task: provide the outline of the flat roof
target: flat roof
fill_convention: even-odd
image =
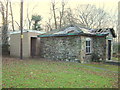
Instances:
[[[23,34],[25,32],[29,32],[42,34],[47,33],[43,31],[31,30],[23,30]],[[10,32],[8,33],[11,34],[17,34],[22,32],[20,30],[16,31],[18,30]]]

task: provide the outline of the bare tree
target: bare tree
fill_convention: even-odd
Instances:
[[[13,31],[15,31],[14,26],[14,21],[12,8],[11,1],[9,2],[11,15],[12,23],[12,27]]]
[[[50,28],[50,30],[55,27],[55,29],[61,28],[64,20],[63,19],[65,14],[65,6],[66,6],[67,2],[65,2],[65,0],[62,0],[57,2],[55,0],[51,0],[51,8],[50,8],[50,11],[51,13],[50,13],[51,17],[50,18],[48,18],[47,25],[46,26]],[[54,23],[51,23],[51,25],[49,24],[52,21],[52,18]],[[53,24],[54,24],[54,27],[53,27]],[[51,17],[53,17],[51,18]]]
[[[5,23],[5,6],[1,0],[0,2],[0,12],[2,16],[2,25],[6,24]]]
[[[73,15],[73,11],[70,7],[66,9],[64,13],[63,21],[63,25],[75,24],[76,22],[76,18],[74,14]]]
[[[15,22],[17,25],[20,30],[20,26],[18,22],[16,20]]]
[[[64,16],[65,4],[64,0],[62,0],[61,4],[62,3],[61,7],[62,5],[62,8],[60,12],[59,10],[60,16],[60,21],[59,19],[60,24],[59,27],[61,28],[63,16]]]
[[[107,18],[109,18],[108,15],[109,17],[108,13],[106,13],[103,9],[99,8],[96,8],[96,6],[88,4],[89,5],[79,5],[81,6],[77,7],[76,12],[78,13],[77,17],[77,21],[82,24],[89,28],[100,28],[107,27],[107,23],[109,19]]]
[[[54,20],[55,25],[55,29],[57,29],[57,25],[56,14],[56,4],[55,0],[54,0],[51,2],[51,6],[53,7],[51,7],[53,12]]]
[[[52,30],[51,21],[52,18],[50,18],[49,18],[47,23],[46,21],[46,28],[47,26],[46,31],[51,31]]]
[[[5,2],[5,3],[4,5],[2,1],[0,1],[1,8],[0,6],[1,10],[0,8],[1,12],[0,10],[2,17],[2,44],[6,44],[7,46],[8,42],[7,38],[8,40],[8,34],[7,36],[8,32],[8,0]]]
[[[28,7],[27,8],[27,13],[28,25],[29,30],[30,29],[32,20],[29,18]]]
[[[29,8],[29,3],[27,3],[27,7],[26,12],[27,16],[26,14],[27,17],[25,19],[24,26],[28,27],[27,28],[27,29],[31,29],[32,23],[32,18],[31,20],[33,13],[33,12],[37,6],[38,4],[38,3],[34,5],[32,9],[31,8],[30,6]]]
[[[0,7],[1,5],[0,9],[0,12],[2,16],[2,54],[8,54],[8,2],[9,4],[8,0],[5,2],[4,1],[4,5],[2,1],[0,1]]]

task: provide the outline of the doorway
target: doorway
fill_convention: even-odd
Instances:
[[[111,60],[111,40],[108,40],[108,60]]]
[[[37,38],[35,37],[31,37],[31,57],[37,56],[36,55],[36,44]]]

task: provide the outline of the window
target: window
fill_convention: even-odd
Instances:
[[[91,53],[91,39],[86,39],[86,53]]]

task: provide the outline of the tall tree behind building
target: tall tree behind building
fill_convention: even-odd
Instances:
[[[78,6],[76,10],[77,14],[76,13],[77,17],[77,22],[82,24],[89,28],[105,28],[109,27],[111,20],[109,19],[111,19],[109,14],[103,9],[101,8],[97,8],[97,7],[93,5],[88,4],[86,5],[82,5]]]
[[[11,17],[12,21],[11,20],[12,24],[12,28],[14,32],[15,31],[14,26],[14,20],[12,7],[11,0],[9,3],[10,9],[10,11],[11,15],[10,13]]]
[[[66,7],[67,2],[64,0],[57,1],[55,0],[51,0],[50,5],[50,17],[49,17],[47,22],[46,20],[46,28],[50,30],[46,30],[48,31],[54,29],[58,29],[62,27],[64,20],[64,18]],[[52,23],[51,24],[51,22],[52,22]]]
[[[0,1],[0,7],[1,5],[0,9],[0,12],[2,16],[2,53],[5,54],[7,53],[8,49],[8,4],[9,4],[8,0],[5,2],[4,1],[5,4],[2,3],[4,2]]]
[[[118,33],[118,41],[120,44],[120,0],[118,3],[118,29],[117,27]]]
[[[118,3],[118,25],[117,29],[118,33],[118,39],[117,37],[118,41],[118,51],[120,54],[120,0]]]
[[[33,29],[36,30],[41,30],[41,27],[39,23],[42,19],[43,18],[39,15],[32,15],[32,19],[30,20],[34,21],[33,25]]]

